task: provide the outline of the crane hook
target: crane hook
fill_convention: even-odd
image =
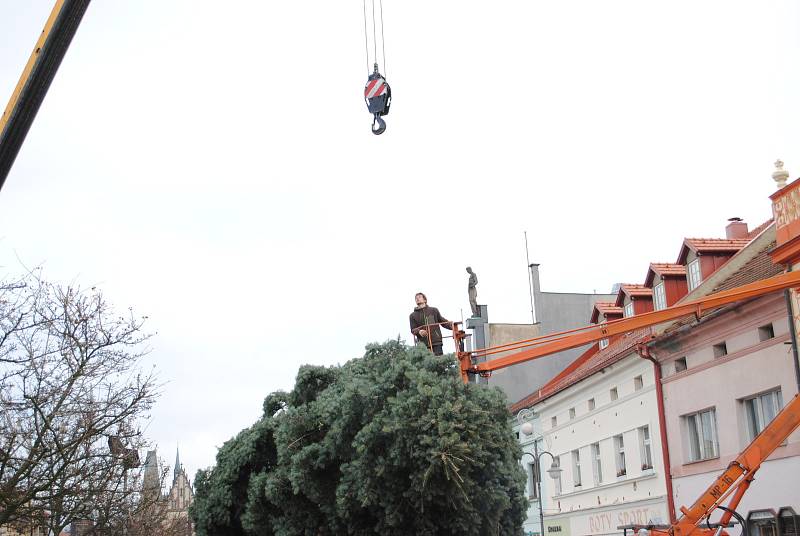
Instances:
[[[364,96],[369,112],[373,114],[374,118],[372,129],[373,134],[378,135],[382,134],[386,129],[385,121],[380,117],[388,114],[391,102],[391,88],[378,70],[378,64],[374,63],[374,72],[369,76],[364,91]]]
[[[378,135],[382,134],[386,129],[386,125],[385,121],[381,118],[379,113],[375,112],[374,115],[374,119],[372,129],[373,134]],[[376,127],[377,124],[377,129]]]

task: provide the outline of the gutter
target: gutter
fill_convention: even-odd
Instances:
[[[668,513],[671,525],[675,523],[676,519],[670,460],[667,439],[667,434],[665,417],[661,367],[657,360],[650,355],[649,347],[644,344],[640,344],[635,348],[640,357],[653,363],[658,411],[660,434],[662,450],[662,459],[664,468],[667,492]]]
[[[797,387],[800,393],[800,360],[798,355],[797,336],[795,329],[791,296],[789,289],[785,289],[784,294],[786,303],[789,327],[789,331],[791,336],[791,342]],[[791,265],[787,265],[787,272],[793,271]]]

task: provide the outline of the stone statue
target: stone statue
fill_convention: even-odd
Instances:
[[[479,308],[477,304],[477,291],[476,287],[478,282],[477,275],[473,271],[471,267],[467,267],[466,270],[469,275],[468,288],[468,295],[473,317],[480,317],[480,312]]]

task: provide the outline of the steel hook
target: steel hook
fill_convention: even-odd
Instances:
[[[372,129],[373,134],[378,135],[382,134],[386,129],[386,123],[381,117],[379,113],[374,113],[374,119]],[[376,124],[379,126],[376,128]]]

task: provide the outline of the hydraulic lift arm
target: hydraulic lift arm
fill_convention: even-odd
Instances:
[[[57,0],[5,110],[0,121],[0,189],[1,189],[35,117],[88,6],[90,0]]]
[[[732,495],[719,524],[722,527],[726,526],[744,494],[753,480],[755,473],[766,459],[800,424],[800,394],[793,398],[727,468],[708,488],[690,508],[681,507],[682,517],[668,528],[659,528],[644,526],[636,527],[643,536],[642,528],[648,531],[655,536],[687,536],[691,534],[707,536],[721,532],[721,528],[711,529],[698,526],[704,519],[708,519],[715,509],[722,506],[722,502]]]
[[[453,334],[456,340],[456,354],[459,361],[463,380],[467,382],[470,374],[488,375],[493,371],[614,336],[634,331],[693,314],[699,318],[702,313],[722,306],[800,285],[800,271],[793,271],[728,290],[716,293],[667,308],[614,321],[493,347],[475,351],[461,351],[461,342],[465,336],[463,330]],[[479,363],[473,363],[475,358],[484,357],[514,351],[514,353]]]

